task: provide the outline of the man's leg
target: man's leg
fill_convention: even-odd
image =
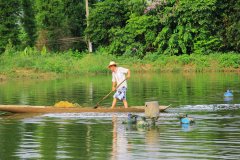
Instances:
[[[124,108],[128,108],[128,104],[126,99],[123,100]]]
[[[113,98],[113,100],[111,108],[115,108],[117,102],[117,98]]]

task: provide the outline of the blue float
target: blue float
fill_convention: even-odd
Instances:
[[[189,124],[190,122],[189,118],[187,117],[183,118],[181,118],[181,123],[184,124]]]
[[[225,98],[226,97],[233,97],[233,95],[232,91],[228,90],[224,93]]]
[[[193,118],[188,117],[187,113],[186,115],[180,115],[179,120],[180,118],[180,123],[183,124],[191,124],[195,122]]]

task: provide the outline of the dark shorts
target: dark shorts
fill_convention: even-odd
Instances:
[[[122,88],[117,89],[116,93],[114,94],[113,98],[116,98],[120,100],[126,100],[126,94],[127,88],[126,87],[122,87]]]

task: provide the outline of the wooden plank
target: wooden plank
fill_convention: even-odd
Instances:
[[[3,111],[15,113],[73,113],[92,112],[132,112],[143,112],[145,111],[144,106],[134,106],[127,108],[113,108],[115,109],[107,108],[101,108],[101,107],[96,109],[88,107],[82,107],[64,108],[60,108],[49,106],[38,106],[20,105],[0,105],[0,111]],[[160,106],[160,111],[163,111],[169,107],[167,106]]]

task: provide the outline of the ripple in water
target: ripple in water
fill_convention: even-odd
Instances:
[[[210,111],[214,111],[212,112],[216,111],[229,110],[236,110],[240,109],[240,104],[209,104],[211,105],[207,104],[209,105],[186,105],[180,106],[177,108],[169,109],[171,110],[178,111],[176,110],[183,111],[204,111],[202,112],[207,111],[207,112]]]
[[[74,113],[46,114],[30,118],[14,119],[0,119],[0,143],[9,145],[0,145],[0,159],[6,159],[4,155],[13,155],[15,159],[92,159],[90,158],[100,159],[167,159],[239,159],[240,145],[239,139],[240,135],[240,113],[233,110],[221,110],[221,112],[217,112],[216,108],[235,108],[240,105],[223,105],[208,105],[182,106],[178,108],[173,108],[164,113],[160,113],[160,117],[155,127],[145,128],[138,128],[135,126],[121,124],[123,120],[127,118],[127,113]],[[181,125],[177,117],[182,110],[185,113],[190,111],[190,116],[195,118],[196,122],[194,125]],[[139,115],[145,115],[142,113],[135,113]],[[11,160],[12,157],[6,158]]]

